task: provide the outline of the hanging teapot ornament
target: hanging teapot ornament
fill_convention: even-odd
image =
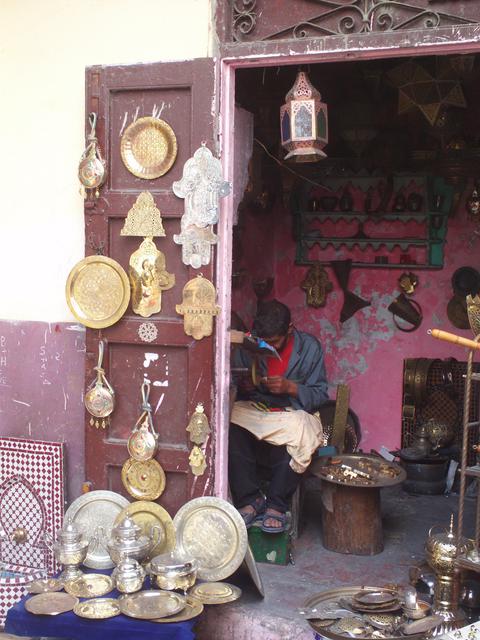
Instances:
[[[85,393],[84,404],[91,417],[89,425],[105,429],[109,423],[109,415],[113,412],[115,403],[115,394],[113,389],[105,376],[105,372],[102,367],[104,351],[104,343],[102,339],[98,345],[99,350],[97,366],[94,368],[97,373],[96,377],[92,382]]]
[[[146,461],[151,459],[155,454],[157,448],[158,436],[154,428],[151,412],[151,406],[148,401],[150,390],[150,384],[144,380],[142,387],[142,412],[133,429],[127,444],[128,451],[132,459],[139,461]]]
[[[197,445],[202,444],[206,441],[211,430],[209,424],[208,419],[204,412],[204,408],[202,403],[198,403],[186,429],[190,436],[190,440]]]
[[[90,193],[94,193],[95,197],[99,198],[99,188],[104,182],[106,178],[106,164],[101,154],[96,135],[97,114],[93,112],[89,114],[90,133],[87,137],[87,145],[81,157],[78,169],[78,176],[82,186],[80,192],[86,200]]]

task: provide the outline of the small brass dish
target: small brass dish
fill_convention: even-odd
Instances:
[[[94,598],[80,602],[73,607],[73,611],[77,616],[89,619],[107,619],[119,615],[121,612],[120,607],[116,599],[112,598],[104,598],[100,597],[98,598]]]
[[[418,620],[423,618],[429,614],[431,610],[431,606],[427,601],[418,600],[415,608],[406,607],[406,606],[402,607],[403,612],[406,616],[408,618],[412,620]]]
[[[36,580],[27,585],[27,589],[28,593],[35,594],[45,593],[52,592],[57,592],[63,590],[64,586],[63,582],[56,578],[45,578]]]
[[[89,573],[91,574],[85,574],[74,580],[68,581],[65,584],[65,590],[71,595],[82,598],[88,598],[99,597],[112,591],[114,587],[111,577],[101,574]]]

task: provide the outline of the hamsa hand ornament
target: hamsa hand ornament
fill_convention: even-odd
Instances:
[[[138,249],[131,255],[129,263],[129,274],[132,291],[132,307],[134,312],[143,317],[149,317],[153,314],[161,311],[161,292],[173,287],[175,283],[175,275],[167,272],[164,254],[158,250],[152,238],[147,236],[143,241]]]
[[[211,430],[209,424],[208,419],[204,412],[204,408],[202,403],[198,403],[186,429],[189,432],[191,441],[198,445],[205,443]]]
[[[213,316],[218,315],[220,308],[215,304],[216,298],[216,291],[214,285],[200,274],[195,278],[191,279],[184,287],[183,292],[183,299],[182,303],[176,306],[177,313],[184,316],[184,330],[186,334],[191,336],[197,340],[212,334],[213,328]]]

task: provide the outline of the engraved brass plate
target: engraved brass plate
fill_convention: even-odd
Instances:
[[[45,578],[36,580],[27,585],[27,591],[32,594],[37,594],[51,592],[57,592],[63,590],[64,587],[63,582],[55,578]]]
[[[130,298],[130,286],[127,274],[118,262],[105,256],[96,255],[87,257],[76,264],[69,274],[66,285],[66,297],[67,303],[72,313],[78,321],[88,327],[97,329],[108,327],[114,324],[125,314]]]
[[[168,591],[151,590],[149,591],[142,591],[132,594],[121,596],[118,600],[122,613],[128,616],[135,618],[152,620],[174,615],[178,613],[184,609],[186,605],[186,599],[182,596],[176,593]]]
[[[157,503],[143,500],[132,503],[125,507],[115,520],[115,525],[117,525],[127,516],[133,519],[134,523],[142,528],[142,534],[151,537],[153,527],[157,528],[161,534],[158,542],[150,550],[145,559],[147,561],[155,556],[174,550],[176,542],[175,531],[172,519],[166,510]]]
[[[177,140],[174,132],[168,123],[161,119],[152,117],[142,117],[129,125],[122,136],[120,149],[122,159],[126,167],[134,176],[144,179],[156,179],[169,171],[175,161],[177,154]]]
[[[66,593],[59,592],[55,593],[49,592],[35,595],[25,601],[25,609],[30,613],[38,615],[56,615],[73,610],[74,606],[79,602],[78,598]]]
[[[175,615],[163,618],[150,620],[153,622],[164,623],[177,622],[181,622],[189,620],[200,615],[203,611],[204,607],[202,603],[198,600],[191,597],[187,597],[186,601],[186,605],[184,609],[179,613]]]
[[[146,461],[141,461],[131,458],[124,463],[122,470],[122,481],[128,493],[137,499],[144,500],[155,500],[162,494],[165,488],[166,481],[165,474],[161,466],[154,458]]]
[[[234,601],[241,597],[242,593],[241,589],[236,586],[221,582],[210,582],[208,583],[200,583],[195,585],[190,589],[189,594],[191,597],[196,599],[205,604],[222,604]]]
[[[202,580],[211,581],[223,580],[235,572],[244,559],[248,545],[247,531],[243,519],[237,510],[229,503],[219,498],[213,497],[203,497],[191,500],[180,508],[174,519],[174,524],[177,534],[177,542],[179,551],[187,557],[195,558],[198,565],[198,578]]]
[[[77,616],[89,619],[107,619],[119,615],[121,612],[120,607],[116,599],[112,598],[94,598],[80,602],[74,607],[73,611]]]
[[[91,573],[89,574],[85,574],[74,580],[68,581],[65,584],[65,590],[71,595],[81,598],[89,598],[102,596],[112,591],[114,587],[112,579],[108,575]]]

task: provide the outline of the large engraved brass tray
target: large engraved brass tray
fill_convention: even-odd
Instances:
[[[226,578],[236,571],[244,559],[248,546],[248,538],[245,524],[239,512],[229,503],[219,498],[213,497],[202,497],[191,500],[180,508],[174,518],[178,550],[187,557],[196,559],[198,566],[198,578],[207,581],[219,581]]]
[[[73,610],[77,616],[89,619],[107,619],[119,615],[121,612],[120,607],[117,600],[113,598],[105,598],[99,597],[83,601],[76,604]]]
[[[50,592],[35,595],[25,601],[25,609],[30,613],[38,615],[56,615],[73,610],[74,606],[79,602],[78,598],[63,592]]]
[[[133,618],[152,620],[175,615],[184,609],[186,605],[186,598],[174,592],[157,590],[150,590],[148,591],[140,591],[133,594],[125,595],[121,596],[118,601],[122,613]]]
[[[78,321],[88,327],[97,329],[108,327],[116,323],[124,314],[128,306],[130,298],[130,284],[127,274],[119,263],[109,257],[98,255],[87,257],[76,264],[69,274],[66,285],[66,297],[67,303],[72,313]]]
[[[145,562],[156,556],[171,551],[175,548],[175,531],[172,519],[166,510],[157,503],[149,501],[136,501],[125,507],[118,515],[115,521],[116,526],[127,516],[133,519],[134,522],[142,528],[142,534],[152,538],[152,527],[156,527],[161,534],[159,540],[150,550],[145,558]]]
[[[350,586],[324,591],[316,594],[307,599],[304,604],[304,609],[308,612],[317,609],[321,609],[327,607],[337,608],[342,608],[341,601],[350,600],[361,591],[379,591],[379,587],[354,586]],[[335,640],[344,640],[353,637],[347,632],[341,633],[337,625],[334,624],[326,626],[324,621],[320,620],[310,619],[308,622],[312,629],[321,636]],[[389,634],[383,631],[382,640],[395,640],[403,636],[401,632]],[[410,640],[420,640],[424,638],[424,634],[414,634],[409,636]],[[364,620],[368,623],[368,616],[363,617],[360,613],[352,613],[352,617],[356,617]],[[367,635],[358,636],[365,640],[376,640],[375,635]]]
[[[65,512],[65,521],[71,520],[80,527],[88,539],[97,538],[91,542],[83,565],[96,569],[108,569],[114,566],[104,542],[102,532],[107,535],[114,524],[116,518],[130,502],[120,494],[110,491],[99,490],[89,492],[76,499]]]
[[[152,117],[141,117],[127,127],[122,137],[120,150],[122,159],[127,169],[135,176],[144,179],[155,179],[167,173],[175,161],[177,153],[177,140],[174,132],[168,123],[161,119]]]
[[[138,500],[142,500],[149,501],[157,499],[164,491],[166,483],[165,473],[158,461],[153,458],[145,461],[140,461],[130,457],[123,465],[121,475],[122,481],[126,489],[131,496]]]

